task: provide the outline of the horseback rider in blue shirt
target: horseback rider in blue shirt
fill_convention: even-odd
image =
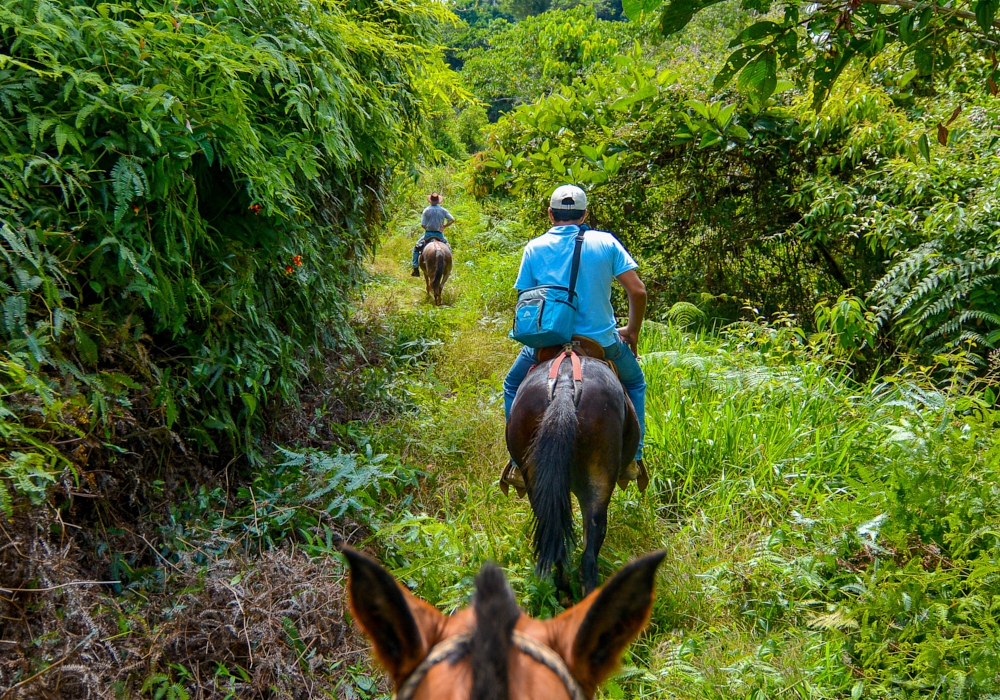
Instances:
[[[440,205],[444,198],[438,193],[434,192],[428,196],[429,206],[423,210],[421,218],[421,225],[425,232],[414,246],[412,260],[412,271],[411,276],[419,277],[419,257],[424,247],[430,239],[436,238],[447,244],[448,243],[443,234],[444,230],[455,222],[454,217],[447,210]]]
[[[636,273],[638,265],[617,239],[610,233],[587,228],[581,252],[580,273],[576,288],[578,303],[573,333],[592,339],[602,346],[606,357],[615,364],[622,384],[634,407],[640,424],[640,441],[634,462],[628,465],[620,477],[635,481],[645,470],[642,458],[645,423],[644,411],[646,383],[637,359],[637,344],[647,302],[645,286]],[[550,198],[549,216],[553,226],[543,235],[530,241],[525,247],[515,289],[523,290],[542,285],[565,285],[570,275],[575,239],[587,215],[587,196],[579,187],[564,185],[555,190]],[[524,346],[503,382],[505,415],[508,420],[517,390],[531,368],[537,364],[537,350]],[[618,329],[610,300],[612,283],[616,279],[624,286],[629,302],[628,324]],[[526,487],[519,466],[509,461],[500,479],[520,491]]]

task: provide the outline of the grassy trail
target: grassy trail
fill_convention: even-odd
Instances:
[[[974,456],[990,449],[989,424],[967,428],[960,444],[942,431],[951,414],[946,399],[906,380],[857,386],[822,352],[806,350],[795,328],[747,322],[718,336],[650,322],[640,343],[648,391],[647,459],[653,482],[641,497],[634,487],[614,493],[601,563],[602,579],[635,556],[663,547],[669,552],[660,572],[657,603],[648,630],[627,655],[623,672],[602,691],[603,697],[764,698],[790,694],[807,697],[885,696],[885,678],[908,674],[912,650],[892,641],[900,591],[913,581],[888,565],[872,570],[871,553],[890,544],[879,539],[891,501],[893,475],[910,468],[933,469],[947,450],[949,462],[968,464],[965,472],[944,478],[977,480]],[[422,489],[408,509],[375,534],[388,562],[413,591],[447,611],[465,605],[478,567],[490,558],[505,568],[521,604],[531,615],[546,617],[561,611],[551,584],[532,575],[528,501],[504,497],[495,484],[505,456],[500,385],[518,347],[506,338],[514,295],[511,289],[524,241],[541,231],[525,230],[512,212],[483,208],[449,180],[450,172],[437,172],[421,183],[423,191],[440,190],[458,223],[448,231],[456,262],[440,308],[431,305],[421,280],[409,276],[409,251],[418,234],[423,196],[413,191],[389,224],[358,319],[391,326],[414,360],[401,388],[413,408],[391,423],[373,428],[374,446],[426,471]],[[850,636],[858,629],[879,631],[858,640]]]

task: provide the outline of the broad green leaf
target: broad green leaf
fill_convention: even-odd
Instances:
[[[709,147],[721,143],[724,139],[719,133],[712,131],[704,133],[698,147],[703,148]]]
[[[727,135],[733,138],[743,140],[747,140],[750,138],[750,134],[741,126],[737,124],[730,124],[727,131]]]
[[[738,88],[746,93],[756,104],[761,105],[772,95],[777,84],[777,63],[775,53],[771,50],[766,50],[746,65],[740,74],[738,81]]]
[[[769,20],[765,20],[756,23],[745,29],[730,43],[730,47],[734,47],[746,44],[749,42],[755,42],[765,36],[776,34],[786,30],[783,26]]]
[[[993,23],[997,13],[998,8],[1000,8],[1000,0],[979,0],[973,3],[977,24],[985,31],[991,31],[993,28]]]
[[[723,89],[732,79],[747,63],[750,60],[759,54],[764,49],[764,45],[754,44],[755,45],[745,46],[738,49],[731,54],[716,76],[713,83],[713,89],[716,91]]]
[[[249,413],[250,414],[255,414],[258,404],[257,399],[252,394],[246,393],[242,393],[241,398]]]
[[[785,79],[779,79],[775,88],[774,94],[779,94],[787,91],[793,89],[795,85],[792,81]]]
[[[911,69],[905,73],[900,79],[898,85],[899,89],[904,89],[912,80],[913,78],[917,76],[918,72],[916,69]]]
[[[914,11],[904,15],[899,22],[899,35],[900,39],[904,44],[909,45],[913,43],[918,38],[917,34],[914,30],[914,24],[916,20],[916,12]]]
[[[662,0],[623,0],[622,4],[623,12],[630,21],[638,21],[643,13],[651,12],[657,9],[661,4]]]
[[[707,120],[710,119],[709,105],[703,102],[691,99],[684,102],[684,104],[692,109],[702,117]]]
[[[722,1],[723,0],[672,0],[662,9],[660,20],[660,28],[664,36],[668,36],[681,30],[690,22],[696,12]]]
[[[660,71],[656,78],[656,82],[660,85],[666,85],[675,82],[679,79],[680,75],[678,72],[670,69],[666,69],[661,71]]]
[[[926,134],[922,134],[918,140],[917,146],[920,153],[928,163],[931,162],[931,158],[929,142]]]
[[[718,126],[723,129],[728,125],[736,108],[735,103],[721,108],[716,117],[715,116],[715,121]]]

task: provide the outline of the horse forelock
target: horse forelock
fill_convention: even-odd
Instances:
[[[495,564],[487,563],[475,579],[476,589],[474,603],[476,626],[471,645],[469,658],[473,674],[471,700],[508,700],[508,660],[513,630],[521,613],[513,594],[501,570]]]

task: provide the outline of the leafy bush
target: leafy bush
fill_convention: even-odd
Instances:
[[[1000,340],[1000,259],[996,254],[996,166],[989,154],[996,144],[997,111],[985,103],[965,111],[928,101],[909,111],[897,106],[899,67],[886,67],[878,85],[857,74],[854,87],[837,85],[818,114],[788,80],[780,82],[773,97],[760,104],[735,91],[713,96],[696,83],[686,62],[663,70],[637,51],[577,83],[506,114],[493,128],[487,148],[474,164],[473,190],[477,195],[523,199],[542,225],[542,203],[550,188],[568,180],[592,190],[591,222],[614,231],[639,259],[650,290],[667,303],[710,295],[716,312],[732,320],[747,302],[768,314],[784,309],[810,321],[818,303],[857,295],[874,314],[884,350],[901,349],[926,359],[943,352],[964,352],[981,365]],[[869,326],[851,325],[861,336],[843,341],[856,347],[873,345]],[[937,139],[929,140],[926,130],[937,121]]]
[[[521,104],[530,102],[564,85],[570,85],[574,78],[588,74],[630,46],[642,29],[636,25],[596,19],[592,8],[580,7],[571,10],[551,11],[511,24],[499,19],[481,33],[481,39],[460,54],[463,81],[478,98],[489,103],[491,119]]]
[[[738,76],[738,84],[757,105],[763,104],[775,91],[781,70],[797,75],[803,86],[811,89],[813,106],[819,108],[830,94],[834,84],[852,64],[875,63],[888,57],[906,63],[908,80],[918,77],[932,92],[934,79],[964,73],[963,79],[971,78],[983,93],[997,94],[998,65],[991,50],[983,50],[995,41],[1000,25],[996,18],[999,4],[992,0],[970,0],[945,6],[932,3],[918,6],[898,1],[862,2],[847,8],[826,3],[807,3],[790,0],[781,3],[781,14],[770,0],[741,0],[740,8],[768,15],[734,35],[729,47],[734,48],[715,78],[716,91]],[[667,36],[681,31],[697,14],[722,0],[623,0],[625,14],[635,20],[658,10],[660,30]]]
[[[415,151],[423,87],[413,76],[447,85],[451,80],[441,63],[427,60],[427,44],[443,12],[436,3],[292,3],[270,0],[252,6],[225,2],[208,10],[199,3],[114,5],[75,0],[41,3],[16,0],[0,8],[0,30],[8,52],[0,66],[0,293],[2,346],[16,364],[62,378],[62,393],[87,393],[97,419],[120,407],[142,408],[147,423],[177,431],[210,448],[234,442],[250,447],[266,401],[291,398],[312,354],[352,341],[344,322],[348,290],[359,280],[359,262],[374,243],[373,223],[393,165]]]

